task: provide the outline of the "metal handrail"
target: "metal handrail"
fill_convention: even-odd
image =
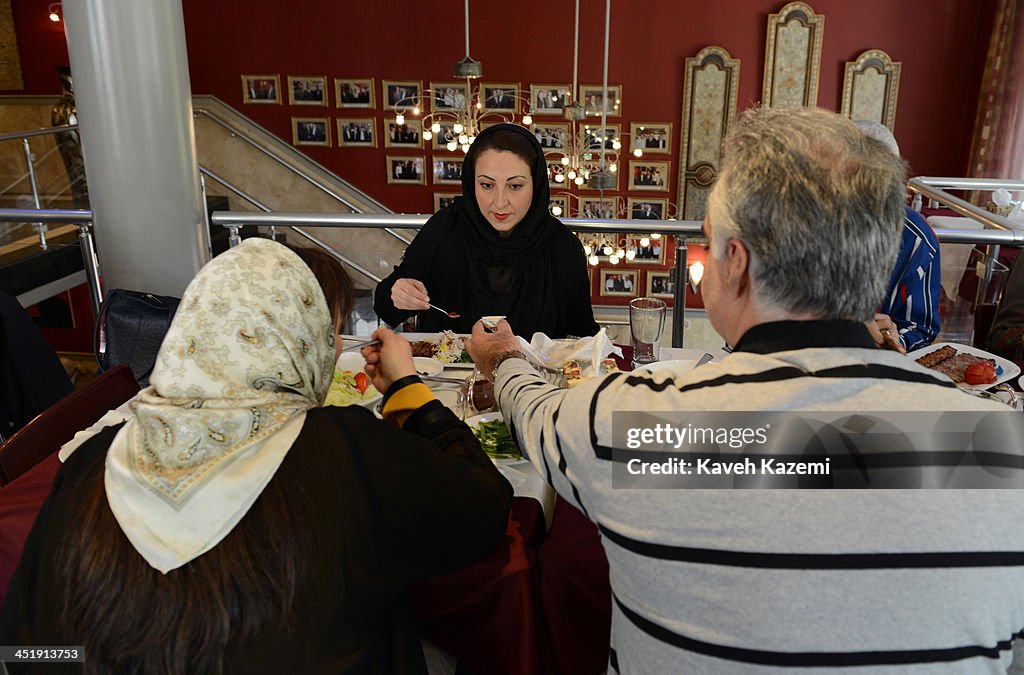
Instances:
[[[357,213],[361,211],[360,207],[318,180],[289,163],[261,144],[243,134],[233,127],[210,110],[200,107],[194,107],[193,112],[195,116],[204,116],[229,131],[232,135],[241,139],[258,151],[293,173],[300,177],[324,193]],[[411,243],[410,239],[403,234],[390,228],[384,228],[385,232],[401,241],[407,245]],[[392,213],[391,209],[366,195],[366,200],[386,213]],[[339,178],[342,182],[356,190],[356,188]],[[329,172],[325,167],[324,172]]]
[[[374,283],[380,283],[381,278],[373,274],[368,270],[346,256],[324,241],[300,228],[292,226],[292,231],[302,236],[311,242],[322,248],[328,253]],[[217,174],[211,170],[200,167],[201,173],[218,183],[236,195],[264,212],[271,212],[270,208]],[[270,227],[273,233],[274,225]]]
[[[13,140],[19,140],[25,138],[60,133],[67,131],[77,130],[78,125],[62,125],[58,126],[42,128],[34,130],[8,133],[4,134],[0,134],[0,141]]]
[[[103,297],[98,260],[94,242],[90,228],[93,218],[92,212],[87,210],[43,210],[21,209],[0,209],[0,222],[66,223],[76,224],[79,228],[79,238],[84,269],[89,289],[90,302],[94,318],[98,316]]]

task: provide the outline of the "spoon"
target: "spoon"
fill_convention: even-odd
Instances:
[[[455,318],[459,318],[461,315],[458,313],[453,312],[444,310],[441,308],[432,304],[428,303],[429,307],[434,309],[444,314],[450,318],[454,319]]]

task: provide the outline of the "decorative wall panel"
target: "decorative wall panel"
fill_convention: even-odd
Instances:
[[[20,90],[24,88],[17,39],[10,0],[0,0],[0,89],[7,90]]]
[[[868,120],[880,122],[892,131],[896,110],[901,67],[901,62],[893,62],[887,53],[881,50],[873,49],[864,52],[855,61],[846,63],[843,91],[842,114],[854,120]]]
[[[762,104],[770,108],[812,107],[816,105],[824,22],[824,16],[816,14],[810,6],[801,2],[791,2],[783,7],[780,12],[769,16],[767,29]]]
[[[733,59],[726,50],[716,45],[701,50],[696,56],[687,58],[685,75],[680,140],[680,165],[678,199],[680,219],[703,220],[707,199],[719,169],[723,139],[735,115],[738,84],[740,73],[740,59]]]

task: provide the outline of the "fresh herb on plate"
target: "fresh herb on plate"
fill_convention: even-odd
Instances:
[[[492,421],[479,423],[473,430],[485,453],[489,456],[496,459],[518,459],[522,457],[521,453],[505,422],[501,420]]]

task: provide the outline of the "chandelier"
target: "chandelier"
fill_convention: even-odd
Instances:
[[[497,84],[491,86],[473,85],[472,80],[482,77],[482,63],[471,58],[469,51],[469,0],[465,0],[465,57],[454,64],[453,76],[465,80],[465,85],[458,83],[433,88],[428,92],[418,92],[393,104],[395,123],[400,126],[405,124],[406,115],[422,118],[423,131],[422,136],[425,141],[430,141],[437,135],[437,144],[443,144],[450,151],[461,149],[465,154],[485,125],[496,123],[515,123],[519,109],[525,111],[520,122],[526,126],[532,125],[533,104],[529,95],[517,87]],[[430,112],[425,114],[429,102]]]
[[[607,136],[608,59],[610,24],[610,0],[606,0],[604,63],[600,127],[581,122],[586,118],[585,108],[577,101],[564,105],[563,114],[570,122],[570,132],[564,146],[560,149],[545,152],[545,158],[558,160],[548,162],[548,170],[552,182],[568,185],[586,186],[602,191],[612,189],[617,185],[618,153],[622,146],[621,139]],[[579,0],[575,2],[573,83],[572,96],[578,96]],[[636,148],[633,153],[637,157],[642,156],[642,149]]]

